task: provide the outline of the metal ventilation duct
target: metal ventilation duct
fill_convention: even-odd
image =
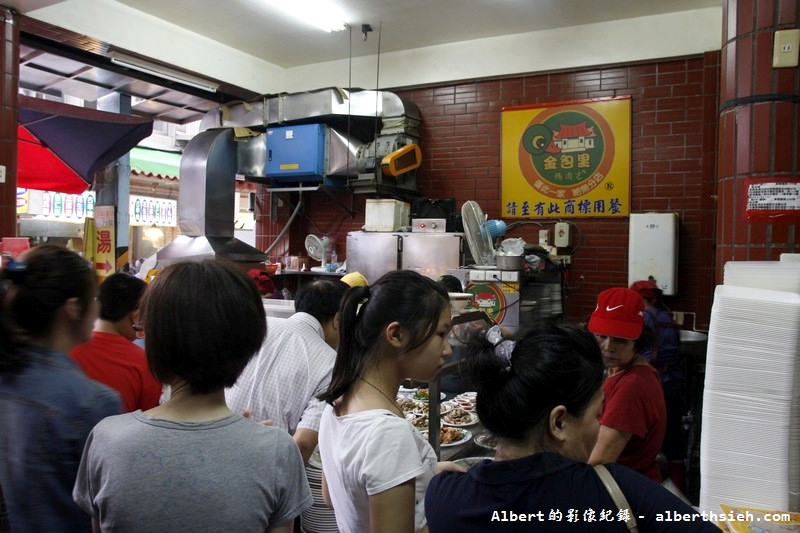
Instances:
[[[203,131],[193,138],[185,148],[181,160],[180,175],[178,221],[182,235],[157,253],[157,260],[173,260],[190,257],[222,256],[238,262],[264,262],[267,258],[266,254],[234,237],[235,176],[237,161],[236,148],[232,128]]]
[[[329,88],[316,91],[273,96],[266,96],[259,100],[251,102],[242,102],[216,110],[210,111],[202,121],[200,128],[235,127],[261,128],[295,122],[313,122],[328,123],[330,118],[339,117],[371,118],[380,117],[385,122],[391,122],[395,128],[399,121],[386,119],[406,118],[405,124],[401,124],[407,134],[419,137],[418,132],[411,131],[422,120],[417,104],[402,99],[394,93],[383,91],[364,90],[355,92],[336,88]]]

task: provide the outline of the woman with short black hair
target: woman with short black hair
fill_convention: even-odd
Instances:
[[[169,401],[152,409],[108,418],[94,428],[87,442],[74,491],[75,500],[103,530],[174,531],[292,531],[293,520],[312,502],[300,454],[291,437],[283,431],[262,425],[231,412],[225,403],[224,388],[232,385],[261,345],[266,332],[265,312],[254,282],[234,264],[220,260],[174,262],[156,277],[143,298],[142,309],[147,357],[155,377],[172,388]]]

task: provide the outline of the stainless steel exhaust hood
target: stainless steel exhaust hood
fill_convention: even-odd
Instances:
[[[178,211],[178,221],[182,235],[157,252],[157,260],[170,261],[184,258],[218,256],[240,262],[264,262],[267,258],[266,254],[234,237],[235,178],[237,163],[236,143],[232,128],[206,130],[194,137],[185,148],[181,160]]]
[[[312,122],[328,123],[336,117],[354,117],[366,119],[382,118],[384,131],[387,127],[419,138],[419,133],[416,129],[422,119],[419,110],[415,103],[403,99],[393,93],[386,91],[362,90],[350,91],[338,88],[327,88],[316,91],[268,96],[252,102],[241,102],[208,112],[201,122],[200,130],[212,128],[231,127],[263,128],[287,123]]]
[[[278,136],[271,138],[280,155],[272,159],[273,149],[267,146],[267,138],[263,133],[240,141],[237,173],[248,181],[267,184],[271,190],[288,190],[297,185],[308,187],[320,184],[338,187],[346,186],[357,192],[373,192],[379,186],[416,192],[416,173],[412,168],[400,175],[386,175],[380,165],[384,157],[408,144],[419,144],[420,111],[415,104],[387,91],[361,90],[351,91],[338,88],[327,88],[310,92],[265,96],[250,102],[239,102],[208,113],[199,128],[246,128],[253,132],[270,132],[270,128],[301,128],[308,124],[322,124],[326,126],[324,165],[318,163],[324,158],[316,156],[319,143],[316,136],[292,137],[291,148]],[[281,161],[280,156],[289,157],[295,165],[299,163],[297,146],[307,146],[302,173],[295,167],[277,170],[275,161]],[[272,170],[267,171],[268,161],[272,161]]]

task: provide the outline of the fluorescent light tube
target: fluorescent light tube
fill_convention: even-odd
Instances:
[[[219,84],[185,73],[135,57],[131,56],[115,51],[110,51],[110,58],[112,63],[148,74],[185,85],[210,92],[215,93],[219,88]]]
[[[268,3],[276,8],[293,17],[328,32],[334,32],[345,30],[346,26],[342,12],[331,2],[327,0],[268,0]]]

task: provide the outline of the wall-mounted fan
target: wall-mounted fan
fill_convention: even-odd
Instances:
[[[312,234],[306,235],[304,246],[310,258],[321,263],[321,267],[312,267],[311,270],[325,272],[327,261],[333,244],[330,238],[326,236],[320,237]]]
[[[461,208],[462,220],[469,248],[477,267],[494,267],[496,264],[493,240],[504,235],[506,230],[505,222],[498,220],[487,220],[477,201],[466,201]]]

